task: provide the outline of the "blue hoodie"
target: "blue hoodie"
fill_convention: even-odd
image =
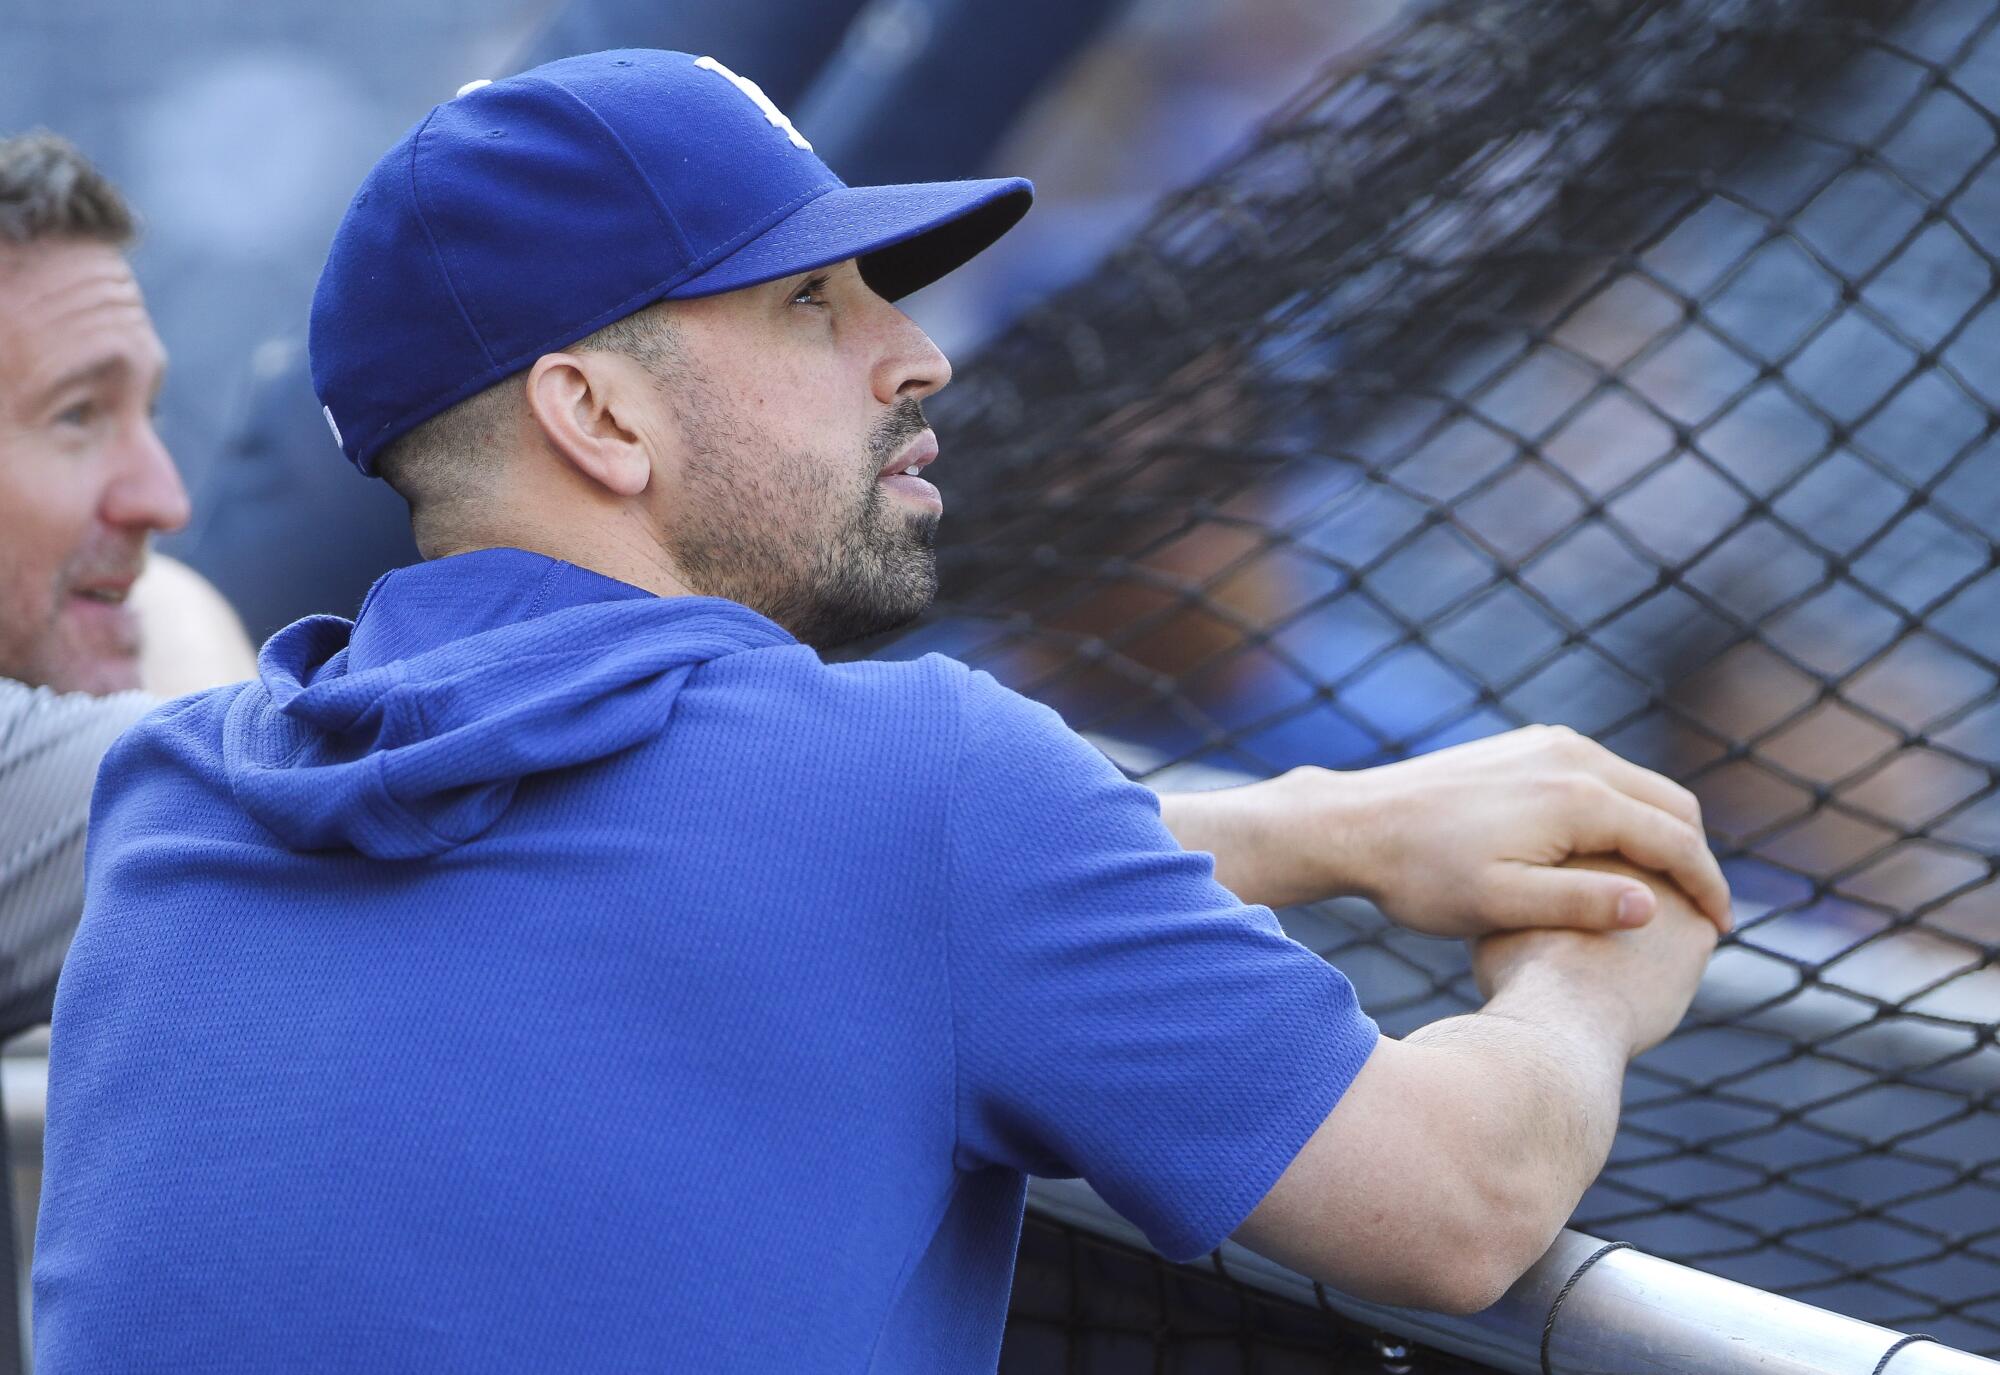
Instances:
[[[35,1298],[40,1375],[90,1371],[957,1371],[995,1367],[1027,1174],[1083,1175],[1171,1257],[1197,1256],[1235,1229],[1334,1104],[1375,1043],[1345,979],[1213,882],[1211,860],[1176,848],[1149,792],[1127,782],[1048,711],[945,658],[829,666],[766,619],[725,600],[659,597],[537,554],[491,549],[394,572],[376,585],[355,624],[324,616],[293,624],[263,649],[259,680],[170,703],[126,735],[106,759],[92,809],[87,909],[57,992]]]

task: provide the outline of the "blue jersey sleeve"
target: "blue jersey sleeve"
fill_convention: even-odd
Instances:
[[[1001,1166],[1043,1176],[1082,1176],[1171,1259],[1193,1258],[1218,1245],[1248,1215],[1334,1106],[1374,1047],[1378,1034],[1342,973],[1285,935],[1268,908],[1245,906],[1214,880],[1211,856],[1181,850],[1162,822],[1155,794],[1129,781],[1049,710],[976,673],[967,681],[959,769],[947,833],[954,899],[947,921],[957,1063],[958,1165],[966,1170]]]

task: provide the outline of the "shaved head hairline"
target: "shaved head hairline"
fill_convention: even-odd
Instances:
[[[507,434],[519,423],[528,369],[524,368],[438,413],[394,441],[376,457],[376,472],[409,503],[416,542],[423,553],[452,540],[489,508],[493,486],[507,462]],[[554,352],[614,352],[633,359],[665,387],[681,372],[685,363],[681,334],[671,317],[671,302],[661,301],[647,305]]]

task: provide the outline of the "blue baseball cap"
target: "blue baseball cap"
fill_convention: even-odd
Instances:
[[[472,83],[417,123],[372,169],[341,220],[314,294],[309,339],[312,381],[338,445],[364,474],[383,447],[425,420],[600,328],[655,301],[715,295],[854,258],[870,287],[892,301],[933,281],[982,251],[1021,218],[1032,200],[1031,183],[1017,178],[850,188],[834,175],[760,89],[710,57],[635,48],[562,59],[500,81]]]

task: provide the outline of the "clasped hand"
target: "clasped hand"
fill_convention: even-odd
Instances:
[[[1344,772],[1308,767],[1241,788],[1162,797],[1163,816],[1184,847],[1215,853],[1218,878],[1246,901],[1281,906],[1345,895],[1368,897],[1402,926],[1429,935],[1468,938],[1538,926],[1612,930],[1644,925],[1656,912],[1659,899],[1646,883],[1628,874],[1560,865],[1579,856],[1616,856],[1674,882],[1722,932],[1730,929],[1730,894],[1719,866],[1705,843],[1699,805],[1690,791],[1564,727],[1534,726],[1372,769]]]

